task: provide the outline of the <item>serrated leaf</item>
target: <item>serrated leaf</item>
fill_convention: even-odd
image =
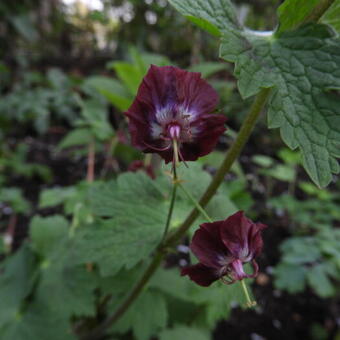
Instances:
[[[152,217],[143,221],[139,221],[138,216],[128,216],[109,220],[83,228],[79,233],[77,240],[74,246],[75,252],[75,256],[73,260],[76,263],[80,263],[93,262],[99,264],[102,276],[107,276],[116,274],[120,269],[125,268],[129,269],[141,261],[146,259],[155,248],[160,240],[164,226],[164,219],[158,223],[152,222]]]
[[[124,315],[111,329],[113,332],[124,333],[131,329],[132,329],[134,336],[136,340],[148,340],[153,335],[157,335],[166,325],[168,317],[166,303],[164,298],[161,294],[149,290],[143,293],[134,303],[133,308],[130,308]]]
[[[175,328],[165,330],[160,333],[159,339],[162,340],[187,339],[188,340],[210,340],[211,338],[209,333],[205,330],[197,328],[184,326],[182,325],[178,325],[174,327]]]
[[[278,30],[279,33],[289,30],[293,30],[297,28],[304,19],[306,19],[313,9],[319,2],[319,0],[310,0],[306,1],[296,0],[285,0],[283,4],[278,8],[278,15],[280,23]]]
[[[222,32],[229,32],[230,30],[239,29],[239,25],[237,21],[237,16],[234,8],[232,4],[229,0],[169,0],[170,4],[174,6],[180,13],[203,29],[214,35],[221,35]]]
[[[95,312],[93,291],[96,285],[96,281],[93,273],[86,270],[85,266],[79,267],[72,266],[72,259],[74,251],[74,247],[73,240],[69,238],[68,227],[68,222],[63,216],[54,216],[42,218],[37,216],[33,218],[30,228],[30,233],[33,249],[42,257],[41,270],[41,275],[36,293],[37,298],[55,314],[61,316],[69,317],[73,315],[91,315]]]
[[[40,303],[33,303],[25,310],[23,314],[18,315],[10,324],[0,328],[0,338],[6,340],[39,340],[37,339],[46,340],[76,340],[76,337],[72,333],[71,326],[66,318],[62,318],[54,314],[45,306]]]
[[[320,186],[325,186],[332,180],[332,172],[337,173],[339,169],[335,157],[339,156],[340,126],[340,110],[337,97],[326,91],[333,89],[340,88],[340,52],[339,45],[340,41],[327,26],[310,24],[294,32],[282,34],[279,38],[269,37],[261,37],[239,32],[225,35],[222,40],[221,51],[221,56],[225,59],[236,63],[235,73],[239,80],[238,85],[242,96],[246,98],[259,92],[262,87],[274,87],[269,101],[268,124],[270,128],[280,128],[282,138],[291,149],[299,148],[302,153],[304,166],[313,181]]]
[[[0,329],[9,322],[15,320],[20,311],[22,302],[24,299],[30,292],[34,282],[35,276],[35,260],[34,256],[27,245],[23,245],[15,254],[5,260],[5,262],[1,264],[0,287]]]
[[[94,291],[97,282],[94,273],[87,270],[85,266],[79,267],[68,267],[66,262],[63,267],[50,261],[44,269],[43,267],[42,275],[36,295],[39,300],[43,301],[46,306],[49,306],[49,308],[53,314],[66,317],[75,316],[86,316],[95,314],[95,298]]]

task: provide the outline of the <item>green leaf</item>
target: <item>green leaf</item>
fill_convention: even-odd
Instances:
[[[6,340],[29,340],[33,339],[50,340],[76,340],[76,337],[72,333],[71,326],[66,318],[60,317],[56,315],[44,305],[39,302],[37,302],[30,305],[23,313],[18,315],[10,324],[0,328],[0,338]]]
[[[240,304],[242,307],[246,302],[243,291],[240,285],[238,284],[227,286],[219,282],[214,283],[207,289],[198,285],[187,278],[189,277],[180,277],[180,269],[172,269],[168,270],[160,269],[154,276],[150,282],[150,286],[159,290],[177,299],[195,304],[199,307],[200,312],[195,320],[200,327],[204,325],[209,328],[213,328],[218,320],[224,319],[229,315],[232,303]]]
[[[325,186],[332,180],[332,173],[339,173],[339,167],[335,157],[339,157],[340,125],[340,110],[337,98],[327,90],[340,88],[340,52],[339,47],[340,39],[335,36],[327,26],[310,24],[294,32],[282,34],[279,38],[269,37],[262,37],[239,32],[224,35],[221,47],[221,56],[225,59],[236,63],[235,73],[239,80],[238,85],[242,96],[246,98],[259,92],[262,87],[274,87],[269,101],[268,124],[270,128],[280,128],[282,138],[291,149],[299,148],[302,153],[304,167],[314,182],[320,186]]]
[[[335,290],[329,279],[327,274],[327,270],[324,264],[318,264],[313,266],[308,270],[307,275],[307,280],[311,286],[312,287],[313,287],[318,295],[322,297],[328,297],[332,296],[335,292]]]
[[[58,188],[44,189],[40,192],[39,203],[39,208],[43,208],[54,207],[58,205],[63,204],[69,199],[75,196],[76,194],[76,188],[74,187],[64,187],[62,188]]]
[[[29,213],[29,212],[31,208],[30,204],[23,196],[22,190],[18,188],[2,188],[4,189],[0,189],[0,201],[4,202],[10,205],[14,212],[19,213],[25,214]]]
[[[232,30],[239,30],[239,25],[237,21],[237,16],[234,8],[230,0],[169,0],[170,4],[183,15],[203,29],[216,36],[222,35],[220,34]]]
[[[111,329],[113,332],[124,333],[132,328],[133,333],[136,340],[148,340],[153,335],[157,335],[159,331],[165,328],[168,316],[167,313],[167,309],[164,297],[157,292],[149,291],[145,291],[134,303],[133,308],[130,308],[124,315]],[[115,303],[113,307],[117,307]]]
[[[87,271],[86,266],[78,267],[72,267],[65,263],[57,263],[58,259],[56,256],[52,256],[44,264],[42,270],[42,276],[36,294],[37,298],[43,302],[51,311],[55,315],[67,317],[74,316],[87,316],[95,314],[95,298],[94,289],[95,291],[97,281],[94,273]]]
[[[304,266],[284,263],[280,263],[275,269],[274,273],[275,275],[275,282],[274,280],[275,286],[279,289],[286,290],[291,293],[296,293],[304,290],[306,279],[306,269]]]
[[[58,145],[58,149],[60,150],[71,147],[76,146],[84,145],[88,145],[91,140],[93,137],[93,135],[90,129],[84,128],[79,128],[73,130],[69,133],[62,139]]]
[[[96,223],[87,227],[83,227],[78,233],[77,239],[74,246],[74,256],[72,260],[75,263],[82,263],[93,262],[98,264],[102,275],[107,276],[115,274],[124,267],[128,269],[134,266],[141,261],[147,259],[159,242],[163,231],[165,220],[161,220],[157,223],[153,216],[148,217],[144,214],[144,218],[141,222],[138,215],[134,216],[132,212],[126,211],[127,216]]]
[[[339,34],[340,32],[340,19],[339,21],[340,15],[340,0],[336,0],[332,5],[321,18],[321,22],[331,25]]]
[[[39,254],[45,257],[54,250],[54,247],[59,245],[62,240],[67,236],[68,230],[68,222],[63,216],[57,215],[46,217],[34,216],[30,224],[30,237],[32,242],[32,246],[35,251]]]
[[[34,256],[27,245],[23,245],[16,253],[5,260],[5,262],[1,264],[0,289],[0,328],[10,322],[16,319],[18,314],[20,311],[23,300],[27,297],[31,290],[35,279],[35,260]]]
[[[126,89],[122,86],[120,82],[115,79],[110,78],[102,76],[94,76],[87,78],[84,84],[85,86],[89,86],[94,88],[107,100],[114,106],[118,108],[119,110],[124,111],[128,109],[131,104],[133,98]]]
[[[113,136],[113,131],[109,122],[107,115],[107,107],[102,102],[97,99],[92,98],[82,102],[82,109],[81,114],[94,135],[100,140],[105,140]]]
[[[118,77],[130,91],[130,95],[135,96],[137,92],[137,90],[141,82],[144,75],[144,74],[137,66],[124,62],[113,62],[111,65],[117,74]]]
[[[190,67],[189,70],[189,71],[194,72],[199,72],[201,73],[203,78],[207,78],[212,75],[216,73],[221,71],[226,70],[226,64],[218,62],[201,62],[203,63],[196,64]]]
[[[312,11],[315,6],[319,3],[319,0],[310,0],[306,1],[296,0],[285,0],[283,4],[278,8],[278,14],[280,25],[279,23],[278,33],[285,32],[283,31],[293,30],[297,28]]]
[[[75,251],[73,241],[68,235],[68,222],[64,217],[56,215],[54,216],[42,218],[37,216],[33,218],[30,228],[30,233],[33,249],[42,257],[41,268],[41,275],[36,294],[37,298],[45,305],[48,306],[52,313],[62,316],[69,317],[73,315],[91,315],[95,313],[94,296],[93,292],[96,284],[96,281],[93,273],[86,270],[85,266],[79,267],[73,267],[71,260]]]
[[[162,340],[186,339],[189,340],[210,340],[211,338],[209,333],[205,330],[181,325],[178,325],[174,327],[175,328],[164,330],[164,331],[160,333],[160,335],[159,339]]]

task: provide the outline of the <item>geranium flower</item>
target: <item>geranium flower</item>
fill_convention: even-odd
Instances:
[[[190,248],[199,260],[198,264],[186,267],[182,269],[181,275],[188,275],[193,281],[202,286],[208,286],[213,282],[220,279],[225,283],[230,284],[245,278],[254,277],[258,274],[258,266],[254,259],[261,252],[263,244],[261,232],[266,226],[260,223],[255,223],[246,217],[241,210],[225,220],[202,224],[193,237]],[[253,267],[253,274],[247,274],[244,270],[242,265],[247,262],[251,262]]]
[[[125,113],[129,119],[129,128],[132,138],[133,145],[146,153],[158,153],[167,163],[171,161],[192,161],[209,153],[215,146],[219,137],[225,130],[224,124],[226,117],[219,114],[210,114],[216,107],[218,100],[218,96],[216,92],[206,81],[202,79],[200,73],[190,72],[171,66],[158,67],[151,65],[138,90],[137,96],[129,109]]]

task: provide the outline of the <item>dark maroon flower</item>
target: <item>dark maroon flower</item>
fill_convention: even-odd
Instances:
[[[156,178],[155,174],[151,165],[145,165],[143,161],[139,160],[135,160],[129,165],[128,170],[128,171],[135,172],[140,171],[144,171],[151,179],[155,179]]]
[[[151,65],[138,90],[137,96],[129,109],[125,114],[129,117],[129,128],[132,138],[133,145],[146,153],[158,153],[167,163],[174,160],[192,161],[209,153],[215,146],[219,137],[225,130],[224,123],[227,117],[217,114],[210,114],[216,107],[218,100],[218,96],[216,92],[206,81],[202,79],[200,73],[190,72],[171,66],[158,67]]]
[[[260,223],[255,223],[246,217],[241,210],[225,220],[202,224],[193,237],[190,248],[199,260],[198,264],[186,267],[182,269],[181,275],[189,275],[190,279],[202,286],[208,286],[213,282],[220,279],[225,283],[230,284],[242,279],[256,276],[258,272],[258,266],[254,259],[261,252],[263,244],[261,232],[266,226]],[[254,270],[252,274],[247,274],[244,270],[242,265],[247,262],[251,262]]]

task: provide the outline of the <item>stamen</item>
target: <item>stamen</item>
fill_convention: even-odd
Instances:
[[[168,150],[171,146],[171,142],[170,144],[163,148],[158,148],[153,146],[149,144],[144,141],[143,143],[148,147],[151,149],[158,151],[164,151]]]

